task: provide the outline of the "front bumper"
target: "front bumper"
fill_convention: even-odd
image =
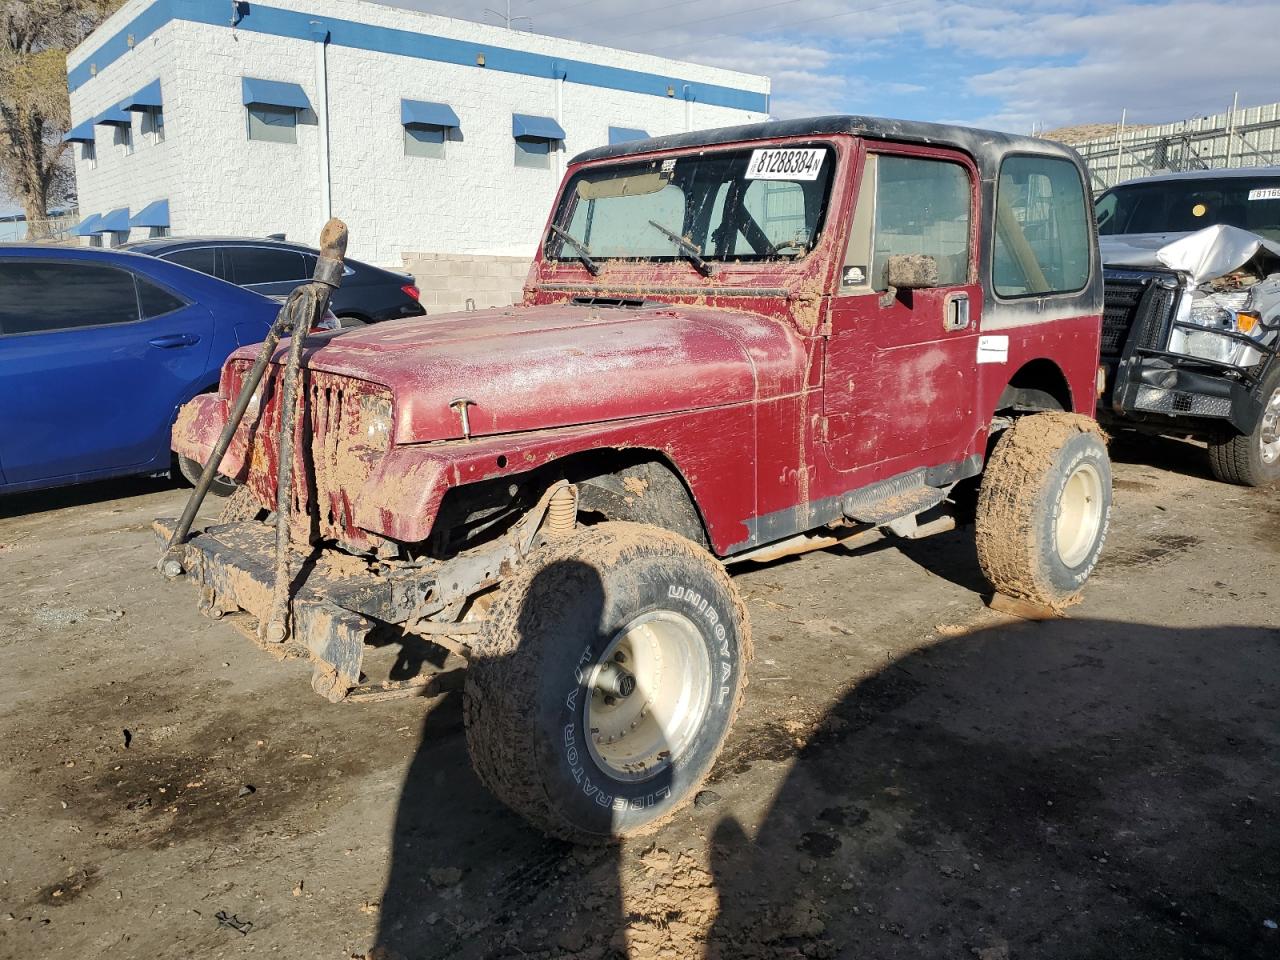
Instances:
[[[374,565],[339,551],[323,550],[305,554],[293,551],[290,559],[292,639],[283,645],[259,640],[257,626],[269,616],[274,575],[275,528],[257,520],[215,525],[193,535],[181,548],[181,562],[189,580],[201,590],[200,609],[218,620],[227,615],[235,615],[245,632],[268,651],[282,658],[299,657],[312,662],[312,688],[332,702],[342,701],[361,681],[365,641],[380,624],[404,622],[431,587],[430,578],[384,576]],[[177,522],[167,518],[155,521],[153,528],[161,544],[167,544]]]
[[[1212,365],[1183,360],[1168,354],[1147,357],[1139,353],[1108,369],[1108,402],[1099,407],[1108,420],[1146,423],[1158,429],[1208,435],[1219,431],[1226,425],[1243,435],[1252,431],[1261,413],[1261,400],[1255,387],[1259,376],[1245,376],[1216,369]]]

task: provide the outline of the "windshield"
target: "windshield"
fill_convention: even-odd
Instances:
[[[1220,224],[1234,226],[1273,240],[1280,240],[1280,177],[1274,175],[1184,179],[1119,186],[1103,194],[1097,203],[1098,230],[1101,235],[1190,232]]]
[[[709,273],[713,262],[797,260],[814,247],[822,228],[835,165],[835,152],[828,146],[748,149],[653,159],[581,170],[567,184],[546,242],[546,257],[551,260],[592,262],[621,259],[660,261],[688,260],[702,272]]]

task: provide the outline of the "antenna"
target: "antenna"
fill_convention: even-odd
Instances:
[[[511,0],[507,0],[506,5],[506,14],[490,8],[485,8],[484,13],[492,16],[498,20],[503,21],[507,29],[514,29],[513,24],[518,21],[528,21],[530,29],[532,25],[532,19],[528,16],[513,16],[511,10]]]

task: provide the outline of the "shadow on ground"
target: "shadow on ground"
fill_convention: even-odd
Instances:
[[[425,749],[411,769],[400,803],[389,882],[383,901],[382,943],[403,957],[657,957],[627,935],[642,926],[671,929],[694,922],[678,882],[665,903],[649,889],[640,910],[630,898],[634,852],[654,843],[705,855],[696,833],[709,833],[710,869],[721,907],[711,927],[691,934],[698,950],[671,956],[756,957],[1203,958],[1275,957],[1280,935],[1266,923],[1280,917],[1280,630],[1252,627],[1177,629],[1101,620],[995,625],[918,650],[855,685],[809,732],[764,819],[743,825],[728,812],[777,787],[777,765],[740,764],[715,786],[727,799],[721,809],[683,814],[664,831],[629,848],[577,849],[538,837],[486,795],[469,771],[459,738]],[[432,881],[433,849],[463,831],[472,855],[457,886]]]
[[[164,477],[135,477],[86,483],[16,494],[0,495],[0,519],[33,514],[137,496],[188,486],[183,482]]]
[[[1205,443],[1178,438],[1148,435],[1130,431],[1117,431],[1112,437],[1109,448],[1112,459],[1119,463],[1142,465],[1200,479],[1213,480]]]
[[[731,818],[716,825],[712,868],[721,896],[721,912],[710,940],[719,956],[983,957],[1275,957],[1280,937],[1266,922],[1280,913],[1280,674],[1280,631],[1259,628],[1171,629],[1093,619],[998,627],[947,640],[898,662],[855,687],[821,722],[758,830],[748,831]]]

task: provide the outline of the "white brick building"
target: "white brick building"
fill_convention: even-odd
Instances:
[[[459,298],[478,289],[466,276],[485,277],[490,290],[522,276],[569,156],[640,130],[655,135],[764,119],[768,112],[769,79],[354,0],[271,0],[238,4],[225,0],[130,0],[68,57],[76,173],[85,241],[109,245],[164,230],[174,234],[264,235],[278,233],[312,244],[330,213],[350,226],[352,257],[427,274],[449,274]]]

